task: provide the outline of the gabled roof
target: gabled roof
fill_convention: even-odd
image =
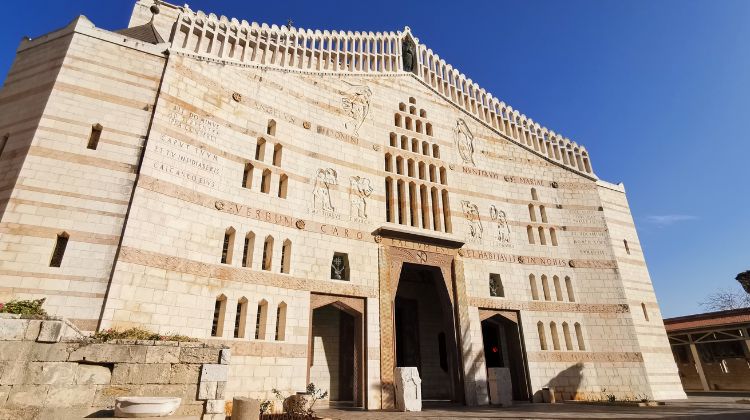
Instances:
[[[114,32],[151,44],[159,44],[165,42],[159,34],[153,24],[153,21],[142,25],[128,28],[116,31]]]

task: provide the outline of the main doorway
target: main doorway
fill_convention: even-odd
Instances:
[[[511,376],[513,400],[529,400],[529,395],[526,364],[518,321],[518,316],[517,312],[499,311],[494,314],[483,314],[481,322],[486,368],[508,368]]]
[[[396,367],[417,367],[422,381],[422,400],[427,401],[463,402],[463,393],[460,386],[459,363],[455,332],[454,309],[441,270],[436,267],[404,263],[400,276],[395,299],[395,335]]]

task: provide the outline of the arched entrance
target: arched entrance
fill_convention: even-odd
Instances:
[[[481,324],[486,368],[507,368],[510,372],[513,400],[529,400],[528,376],[521,332],[518,323],[518,313],[510,311],[481,311],[480,315],[482,319]]]
[[[422,401],[440,401],[463,402],[463,391],[460,385],[460,369],[455,330],[454,311],[449,292],[440,269],[436,267],[409,263],[404,263],[400,275],[394,303],[395,353],[397,367],[417,367],[422,381]]]
[[[308,383],[313,382],[318,388],[330,391],[328,401],[330,405],[364,407],[363,324],[364,303],[362,299],[311,294],[310,335],[308,357]]]

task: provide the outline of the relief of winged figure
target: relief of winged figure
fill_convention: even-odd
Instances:
[[[473,135],[463,119],[458,119],[454,131],[456,146],[461,157],[464,163],[471,164],[472,166],[476,166],[473,158],[474,148],[473,140],[474,141]]]

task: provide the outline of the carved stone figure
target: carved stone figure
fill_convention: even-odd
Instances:
[[[473,142],[474,138],[466,123],[463,119],[458,119],[454,131],[455,143],[463,162],[475,166],[475,163],[473,158],[474,148]]]
[[[358,131],[369,113],[370,103],[370,99],[372,95],[372,91],[366,86],[355,86],[354,90],[342,99],[342,106],[351,120],[345,123],[345,127],[350,130],[352,130],[355,135],[358,135]]]
[[[369,179],[356,176],[351,176],[350,179],[350,215],[358,217],[363,219],[367,219],[367,199],[372,194],[373,190]]]
[[[470,234],[472,238],[481,239],[483,232],[483,227],[481,221],[480,214],[476,205],[469,202],[470,201],[462,200],[461,202],[464,215],[468,222],[469,222]]]
[[[340,255],[334,255],[331,265],[331,279],[342,280],[346,278],[344,258]]]
[[[416,55],[414,43],[409,39],[405,38],[402,43],[402,53],[403,65],[404,71],[412,72],[414,68],[414,59]]]
[[[413,411],[411,412],[421,411],[422,405],[421,379],[417,367],[396,367],[394,374],[394,380],[396,399],[396,407],[401,411]]]
[[[315,209],[319,209],[327,211],[334,211],[330,196],[330,185],[337,185],[337,173],[333,168],[321,169],[318,170],[315,182],[313,194],[313,205]]]
[[[502,243],[510,243],[511,239],[511,233],[509,225],[507,221],[506,213],[502,210],[498,210],[495,205],[490,205],[490,215],[492,220],[497,224],[498,234],[498,241]]]

